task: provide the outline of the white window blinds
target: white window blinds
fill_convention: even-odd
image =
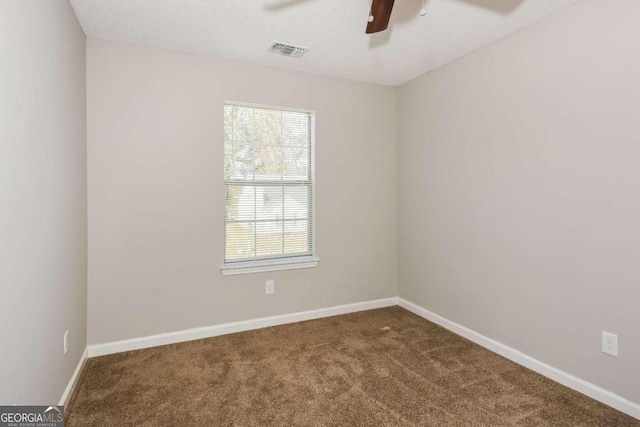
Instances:
[[[225,263],[285,258],[314,254],[314,229],[313,206],[314,197],[313,164],[315,121],[313,112],[226,103],[224,107],[225,233]]]

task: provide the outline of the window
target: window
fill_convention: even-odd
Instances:
[[[225,102],[224,111],[225,232],[225,265],[222,270],[224,274],[236,274],[250,272],[316,266],[318,261],[314,257],[314,143],[315,119],[314,112]]]

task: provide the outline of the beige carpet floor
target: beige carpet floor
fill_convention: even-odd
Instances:
[[[392,307],[195,341],[89,359],[67,409],[67,426],[427,426],[640,426],[640,422],[518,365],[398,307]]]

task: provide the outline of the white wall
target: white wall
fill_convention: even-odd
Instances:
[[[397,216],[396,89],[277,70],[256,66],[90,39],[87,46],[89,214],[89,343],[95,344],[185,329],[396,296]],[[219,269],[224,258],[223,102],[227,100],[316,109],[316,208],[317,254],[322,260],[319,267],[313,269],[223,277]],[[276,294],[266,297],[263,283],[270,278],[276,279]]]
[[[640,25],[640,4],[635,0],[584,0],[571,8],[400,87],[399,96],[399,295],[436,313],[635,402],[640,402],[640,197]],[[602,329],[619,334],[620,353],[618,359],[600,353],[600,336]]]
[[[85,37],[68,2],[64,0],[34,1],[4,1],[0,2],[0,388],[0,404],[57,404],[86,346],[87,213],[86,194],[86,124]],[[63,356],[63,333],[70,331],[70,351]]]

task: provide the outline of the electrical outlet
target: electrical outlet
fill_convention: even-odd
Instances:
[[[602,352],[613,356],[618,358],[618,336],[614,334],[608,332],[602,331]]]
[[[275,291],[275,284],[274,280],[269,280],[265,282],[265,293],[268,294],[273,294]]]
[[[64,349],[64,354],[66,355],[68,351],[68,339],[69,331],[66,331],[64,335],[63,341]]]

